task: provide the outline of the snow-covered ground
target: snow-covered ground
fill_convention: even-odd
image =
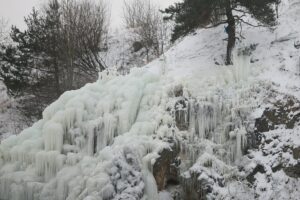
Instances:
[[[218,27],[213,29],[199,30],[177,42],[166,54],[142,68],[134,68],[129,75],[119,76],[112,70],[102,73],[97,83],[89,84],[79,90],[67,92],[45,110],[41,120],[17,136],[12,136],[0,143],[0,199],[141,199],[153,200],[174,198],[174,188],[158,193],[152,168],[162,149],[169,148],[169,138],[179,141],[181,148],[181,170],[184,187],[194,187],[209,190],[208,199],[297,199],[300,193],[295,188],[299,187],[299,179],[288,176],[283,169],[272,170],[272,165],[279,159],[288,167],[299,163],[299,158],[292,158],[292,152],[282,147],[289,146],[294,149],[300,146],[299,126],[292,129],[283,128],[263,133],[264,141],[257,147],[244,156],[248,133],[253,131],[255,119],[261,116],[265,108],[270,107],[272,102],[284,100],[287,95],[300,100],[299,64],[300,50],[294,47],[294,42],[300,39],[300,3],[296,0],[284,0],[280,7],[279,26],[275,29],[243,27],[245,39],[237,44],[233,66],[222,66],[226,45],[224,27]],[[258,165],[263,168],[256,173],[251,184],[245,179]],[[240,55],[239,50],[252,46],[251,55]],[[176,125],[178,119],[187,127],[180,129]]]
[[[138,68],[145,66],[148,63],[157,58],[157,56],[153,49],[150,48],[148,54],[148,61],[147,56],[146,49],[141,45],[143,45],[140,40],[140,36],[136,34],[134,29],[128,29],[124,28],[123,30],[110,31],[108,35],[107,42],[107,47],[106,51],[101,52],[100,55],[104,62],[106,66],[111,67],[117,68],[120,74],[125,74],[129,73],[130,69],[135,67]],[[165,40],[163,42],[161,37],[160,42],[160,49],[163,43],[164,51],[168,50],[171,46],[171,42],[170,42],[173,24],[172,22],[165,22],[165,26],[164,31],[166,31]]]

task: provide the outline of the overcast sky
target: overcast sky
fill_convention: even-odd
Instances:
[[[25,28],[24,20],[24,16],[28,15],[33,7],[40,7],[46,0],[0,0],[0,17],[4,17],[5,19],[9,21],[9,25],[16,25],[21,28]],[[122,6],[123,0],[106,0],[111,7],[111,27],[116,28],[120,28],[122,24],[121,15],[122,17]],[[158,4],[162,9],[179,0],[150,0]]]

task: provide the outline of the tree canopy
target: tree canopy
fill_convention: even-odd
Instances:
[[[231,52],[235,44],[236,38],[236,26],[238,23],[257,27],[258,26],[274,26],[276,23],[276,7],[279,3],[279,0],[184,0],[183,2],[175,4],[164,10],[164,13],[169,14],[164,19],[175,19],[176,25],[173,32],[172,41],[174,41],[180,37],[192,31],[196,28],[208,28],[217,26],[223,24],[227,24],[226,32],[228,33],[228,44],[227,49],[226,64],[232,64],[231,56]],[[257,20],[256,24],[249,23],[246,18],[250,16]]]
[[[13,25],[10,35],[13,44],[5,45],[1,45],[0,54],[0,75],[12,95],[20,95],[25,93],[31,95],[37,98],[46,105],[50,103],[65,91],[78,88],[87,83],[96,80],[99,72],[105,69],[105,64],[102,60],[99,54],[105,44],[107,29],[107,6],[101,1],[97,3],[87,0],[77,1],[59,0],[50,0],[40,9],[33,8],[31,13],[25,19],[26,29],[23,31]]]

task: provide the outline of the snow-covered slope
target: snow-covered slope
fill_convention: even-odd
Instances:
[[[263,133],[265,140],[247,155],[243,156],[249,146],[247,136],[254,131],[255,119],[261,117],[265,108],[271,106],[272,102],[284,100],[287,95],[300,100],[298,66],[300,51],[294,47],[294,42],[300,39],[300,20],[297,15],[300,10],[300,6],[297,0],[285,0],[281,5],[279,24],[276,30],[271,31],[265,28],[255,29],[251,27],[243,27],[245,39],[237,45],[233,66],[223,66],[222,62],[226,44],[222,39],[227,38],[222,27],[206,30],[199,30],[195,33],[184,38],[160,58],[143,68],[133,69],[129,75],[118,77],[114,71],[105,72],[101,74],[98,82],[87,85],[81,89],[67,92],[45,110],[41,120],[17,136],[12,136],[0,143],[0,199],[129,199],[151,199],[181,198],[198,199],[193,194],[202,194],[212,199],[296,199],[299,191],[290,189],[299,185],[298,179],[288,176],[282,168],[272,172],[267,166],[280,158],[290,166],[298,162],[297,158],[291,158],[292,153],[288,151],[281,157],[276,157],[271,150],[275,144],[278,156],[284,148],[280,144],[296,148],[300,146],[297,124],[293,130],[280,126],[278,130]],[[167,190],[158,194],[154,167],[165,150],[170,150],[175,142],[180,146],[181,172],[180,180],[181,185],[163,188]],[[257,166],[263,166],[263,170],[258,170],[250,184],[246,180]],[[238,49],[244,50],[252,46],[251,54],[240,54]],[[282,190],[281,196],[276,195]]]
[[[108,39],[107,50],[103,52],[101,52],[101,57],[102,57],[105,64],[110,67],[114,67],[118,69],[119,72],[123,74],[127,74],[130,70],[130,68],[136,67],[140,67],[146,64],[146,56],[144,48],[137,51],[135,53],[133,45],[136,40],[135,41],[134,35],[131,30],[125,29],[122,31],[117,31],[110,33],[110,35]]]

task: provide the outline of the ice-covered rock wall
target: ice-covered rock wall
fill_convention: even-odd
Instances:
[[[243,57],[237,57],[235,66],[225,67],[215,74],[216,79],[212,79],[215,77],[207,77],[213,81],[211,83],[210,80],[204,81],[203,89],[197,89],[198,94],[196,97],[188,91],[189,92],[182,92],[175,105],[175,115],[177,126],[181,127],[181,131],[186,131],[185,140],[183,140],[183,150],[186,148],[190,148],[195,149],[191,143],[199,142],[200,145],[203,141],[209,141],[219,145],[225,145],[228,149],[227,153],[231,156],[221,156],[224,162],[229,164],[242,156],[242,151],[246,144],[247,124],[245,124],[247,117],[255,105],[255,101],[253,101],[256,86],[252,85],[248,79],[250,72],[249,66]],[[198,158],[198,155],[193,155],[191,156],[194,157],[193,162]],[[198,151],[192,151],[192,154],[194,154]]]
[[[177,92],[178,96],[176,101],[174,114],[176,123],[180,130],[177,134],[180,138],[181,148],[181,152],[180,156],[182,160],[181,171],[182,169],[181,182],[184,192],[183,198],[188,199],[220,199],[228,196],[227,181],[237,174],[237,169],[235,164],[243,155],[247,146],[247,141],[253,120],[250,115],[259,100],[257,93],[258,83],[254,83],[251,79],[251,71],[246,57],[235,57],[236,65],[222,68],[206,80],[201,80],[201,84],[203,88],[198,88],[195,93],[193,90],[187,91]]]
[[[0,189],[1,199],[24,199],[28,200],[41,199],[137,199],[144,197],[151,199],[157,199],[157,191],[155,181],[151,172],[151,167],[160,150],[169,146],[162,138],[172,135],[171,129],[172,119],[165,111],[168,99],[159,76],[142,70],[135,70],[130,75],[111,78],[104,76],[96,83],[90,84],[79,90],[67,92],[45,110],[43,114],[43,119],[36,123],[32,127],[25,130],[18,136],[13,136],[1,142],[0,149]],[[151,138],[154,134],[159,135],[161,139]]]
[[[13,136],[3,141],[0,146],[0,189],[1,199],[7,200],[12,199],[21,200],[50,199],[67,200],[76,199],[137,199],[158,200],[157,185],[152,170],[156,160],[163,149],[170,148],[168,138],[181,142],[182,170],[188,170],[192,165],[197,170],[197,164],[202,166],[206,163],[213,163],[214,170],[222,174],[228,166],[241,156],[245,143],[246,132],[241,119],[250,108],[243,106],[247,97],[249,87],[246,83],[248,66],[243,64],[243,57],[236,65],[219,69],[215,75],[207,80],[202,78],[200,83],[191,81],[204,87],[196,91],[187,85],[159,73],[155,74],[146,69],[135,69],[127,76],[118,76],[112,71],[102,73],[98,82],[90,84],[79,90],[66,92],[43,112],[43,119],[24,131],[19,136]],[[180,129],[178,122],[184,124]],[[162,181],[160,189],[165,187]],[[242,64],[245,70],[239,69]]]

